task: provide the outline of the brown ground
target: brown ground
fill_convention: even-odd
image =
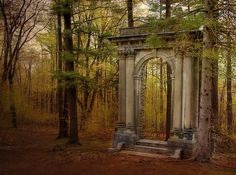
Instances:
[[[28,128],[10,129],[0,130],[0,175],[81,175],[144,175],[148,174],[157,175],[236,175],[236,158],[227,158],[224,156],[217,156],[217,159],[211,164],[204,164],[188,161],[179,161],[157,158],[152,158],[116,153],[109,153],[105,148],[109,147],[110,141],[110,137],[105,138],[103,133],[101,137],[89,135],[81,135],[81,141],[84,145],[80,147],[66,145],[64,140],[62,141],[56,140],[56,129],[38,128],[26,127]]]

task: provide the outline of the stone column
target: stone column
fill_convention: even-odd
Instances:
[[[115,132],[113,142],[113,147],[119,148],[119,143],[128,147],[135,144],[137,140],[134,115],[134,106],[135,108],[134,101],[134,64],[135,59],[134,50],[127,48],[129,49],[124,49],[122,48],[119,53],[120,56],[119,61],[119,117],[117,127],[117,132]]]
[[[135,124],[137,128],[137,135],[138,137],[142,137],[142,128],[143,130],[142,126],[141,121],[142,123],[141,114],[142,107],[141,96],[142,83],[142,79],[141,75],[135,75],[134,79],[135,83]]]
[[[181,55],[178,55],[176,59],[175,66],[174,83],[174,95],[173,116],[173,126],[172,130],[176,131],[180,131],[182,127],[182,95],[183,73],[182,75],[183,71],[182,69],[183,67],[182,61],[183,63],[183,59]]]
[[[193,89],[192,96],[192,115],[191,122],[192,132],[192,136],[189,138],[193,140],[193,141],[196,140],[197,135],[196,134],[198,126],[198,122],[199,108],[199,83],[200,79],[199,64],[199,58],[195,57],[196,58],[192,58],[193,66],[192,64],[193,70],[192,72],[193,74],[192,86],[193,85],[192,91]]]
[[[184,81],[183,79],[184,85],[184,94],[183,117],[184,121],[183,122],[184,129],[192,129],[191,122],[192,117],[193,113],[192,107],[193,97],[193,86],[192,82],[193,78],[192,75],[193,77],[192,68],[193,70],[192,63],[192,58],[188,56],[187,55],[184,59],[184,66],[183,64],[184,71],[183,69],[184,77]]]
[[[125,54],[123,52],[119,52],[119,112],[117,124],[117,128],[125,128],[125,124],[126,120],[125,118],[126,114],[126,65]]]
[[[134,51],[130,50],[127,55],[126,58],[126,128],[131,129],[129,130],[133,130],[135,129],[135,125],[134,108],[135,108],[134,101],[134,73],[135,59],[135,55]]]

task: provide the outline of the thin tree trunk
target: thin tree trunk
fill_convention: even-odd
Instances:
[[[8,65],[9,50],[9,44],[10,46],[9,41],[9,36],[7,36],[8,34],[5,28],[4,33],[4,46],[3,44],[4,49],[3,47],[4,52],[3,57],[4,55],[3,62],[3,71],[2,78],[3,82],[6,81],[7,81],[8,67],[7,63]]]
[[[71,77],[67,76],[69,77],[66,77],[67,92],[68,108],[70,120],[70,131],[69,142],[73,144],[79,144],[78,132],[77,113],[77,91],[75,83],[75,78]],[[66,1],[64,5],[64,23],[65,33],[64,37],[65,47],[65,51],[71,58],[65,62],[65,70],[69,73],[73,73],[74,71],[73,51],[72,29],[71,23],[72,11],[71,5],[70,3]]]
[[[168,140],[170,136],[171,124],[171,107],[172,109],[171,103],[172,87],[172,81],[171,76],[172,72],[171,68],[169,64],[167,64],[167,95],[166,99],[167,97],[166,101],[167,99],[166,105],[167,103],[166,118],[166,136],[165,140]]]
[[[62,79],[59,77],[57,80],[57,101],[59,122],[59,129],[58,138],[64,138],[68,137],[68,115],[65,108],[66,108],[66,100],[64,101],[63,97],[64,98],[66,98],[66,94],[64,97],[62,83]],[[59,12],[57,12],[57,40],[58,58],[58,73],[60,74],[62,71],[62,35],[61,26],[62,28],[61,19],[61,13]]]
[[[131,0],[127,0],[127,5],[128,19],[128,27],[134,27],[133,12],[133,1]]]
[[[166,0],[165,4],[166,2],[166,19],[170,18],[171,16],[171,0]]]
[[[188,0],[187,4],[188,12],[189,14],[190,10],[190,0]]]
[[[227,81],[225,78],[221,92],[220,99],[220,106],[219,117],[220,115],[219,120],[219,124],[218,128],[221,129],[224,127],[223,124],[223,119],[222,121],[224,114],[224,108],[225,104],[224,106],[225,94],[225,90]]]
[[[218,59],[214,59],[212,65],[212,125],[214,130],[217,131],[218,125]]]
[[[13,81],[11,80],[9,80],[9,98],[10,110],[10,114],[12,121],[12,126],[15,128],[17,128],[17,117],[15,103],[15,99],[13,85]]]
[[[231,58],[231,49],[232,49],[230,44],[231,40],[230,36],[228,34],[227,38],[228,36],[227,41],[229,44],[228,43],[229,48],[228,46],[227,57],[227,73],[226,77],[227,81],[227,111],[226,109],[227,115],[227,130],[230,135],[232,132],[233,121],[232,104],[232,68],[231,61],[232,63]]]
[[[159,19],[162,19],[162,13],[163,5],[161,0],[160,0],[159,4],[160,2],[159,6],[160,4],[159,11]]]
[[[163,102],[164,104],[163,97],[163,63],[161,58],[160,61],[160,114],[162,118],[163,113],[164,109],[163,111]]]
[[[214,152],[216,146],[215,142],[216,142],[214,135],[214,134],[219,132],[219,126],[218,117],[219,113],[218,108],[218,58],[214,58],[212,62],[212,98],[211,96],[212,108],[211,124],[211,131],[213,131],[209,134],[212,134],[210,142],[210,146],[212,151]]]
[[[171,67],[167,62],[167,100],[166,98],[167,102],[166,119],[166,136],[165,140],[168,140],[170,136],[171,124],[171,110],[172,106],[171,106],[172,86],[172,81],[171,76],[172,72]],[[170,18],[171,16],[171,2],[170,0],[166,0],[166,19]]]

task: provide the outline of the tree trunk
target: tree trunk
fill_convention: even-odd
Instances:
[[[15,128],[17,128],[17,117],[15,103],[14,91],[13,86],[13,81],[11,80],[9,80],[9,97],[10,111],[10,115],[12,119],[12,126]]]
[[[134,27],[133,12],[133,1],[131,0],[127,0],[127,5],[128,19],[128,27]]]
[[[230,135],[232,132],[233,121],[232,106],[232,73],[231,56],[231,43],[230,45],[231,40],[230,36],[226,36],[228,37],[227,39],[228,44],[227,59],[227,73],[226,77],[227,81],[227,110],[226,109],[227,113],[227,130]]]
[[[171,108],[172,108],[171,104],[172,86],[172,82],[171,75],[172,73],[171,68],[169,64],[167,64],[167,103],[166,101],[167,105],[166,118],[166,136],[165,140],[168,140],[170,136],[171,124]]]
[[[210,146],[212,151],[214,152],[216,146],[215,142],[216,142],[214,135],[214,134],[219,132],[218,112],[218,58],[214,58],[212,62],[212,95],[211,99],[212,104],[212,108],[211,125],[210,123],[212,132],[209,134],[212,134],[210,142]]]
[[[212,122],[213,130],[217,131],[218,129],[218,59],[214,59],[212,65]]]
[[[62,79],[59,77],[57,80],[57,101],[59,122],[59,129],[58,138],[64,138],[68,137],[68,117],[67,112],[64,112],[64,107],[66,107],[64,104],[64,97],[62,83]],[[58,73],[60,74],[62,71],[62,35],[61,26],[62,28],[61,19],[61,13],[59,12],[57,12],[57,42],[58,48],[57,46],[58,52]]]
[[[172,109],[171,103],[172,84],[171,73],[172,73],[170,65],[167,62],[167,103],[166,120],[166,136],[165,140],[168,140],[170,136],[171,122],[171,107]],[[166,19],[170,18],[171,16],[171,4],[170,0],[166,0]]]
[[[199,127],[198,134],[197,158],[198,160],[203,161],[209,161],[211,156],[210,151],[209,141],[210,131],[210,123],[212,111],[211,108],[212,108],[211,99],[211,91],[212,81],[211,77],[212,67],[207,58],[203,58],[202,63],[202,78],[201,91],[200,106]]]
[[[196,159],[200,161],[210,161],[210,159],[212,154],[211,145],[210,147],[211,135],[210,125],[212,114],[212,60],[215,59],[211,56],[215,54],[208,54],[215,51],[216,38],[214,28],[210,25],[204,27],[203,36],[203,56],[202,61],[201,84],[201,88],[200,109],[199,124],[198,135],[197,150]],[[217,2],[216,0],[205,0],[204,3],[206,9],[205,10],[205,17],[207,20],[216,22],[215,11],[216,6]]]
[[[188,14],[190,11],[190,0],[188,0],[187,2]]]
[[[68,105],[68,109],[70,120],[70,131],[69,142],[73,144],[79,144],[78,132],[77,115],[77,91],[75,83],[75,78],[71,77],[72,76],[67,76],[66,79],[66,84]],[[72,10],[71,6],[72,4],[66,1],[64,5],[64,25],[65,31],[64,33],[65,51],[70,58],[69,59],[65,61],[65,68],[66,72],[71,73],[75,72],[74,71],[73,51],[72,31],[71,20],[72,14]]]
[[[227,82],[227,81],[225,78],[222,89],[221,90],[220,100],[219,111],[219,116],[222,116],[220,117],[219,118],[219,124],[218,129],[220,130],[224,127],[223,122],[222,118],[223,119],[222,115],[223,117],[224,113],[224,109],[225,103],[224,105],[225,99],[225,90]]]
[[[11,36],[8,31],[6,21],[6,19],[4,19],[4,36],[3,51],[3,67],[2,80],[3,82],[7,81],[8,69],[8,61],[9,55],[10,49],[9,51],[10,45],[10,40]]]
[[[166,2],[166,18],[170,18],[171,16],[171,0],[166,0],[165,4]]]
[[[163,63],[161,58],[160,61],[160,114],[162,118],[163,114],[163,110],[164,112],[163,105],[164,107],[163,102],[164,104],[163,97]]]

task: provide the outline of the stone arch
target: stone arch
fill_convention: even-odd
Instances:
[[[138,60],[135,65],[134,72],[134,80],[135,96],[135,100],[134,98],[135,104],[135,119],[137,128],[137,136],[142,139],[144,135],[143,131],[144,125],[143,127],[144,121],[144,93],[143,74],[143,69],[150,59],[151,60],[157,58],[161,58],[163,62],[164,63],[168,64],[171,68],[171,74],[174,75],[174,70],[175,64],[174,54],[171,54],[173,50],[161,49],[156,49],[154,50],[150,50],[149,53],[144,54],[144,55],[139,53],[139,54],[136,55],[143,55],[142,57],[137,56],[135,60]],[[173,86],[172,84],[171,94],[173,95]],[[173,80],[172,83],[173,85]]]
[[[175,58],[173,50],[161,49],[154,49],[156,50],[153,50],[149,53],[148,53],[140,58],[136,58],[137,61],[135,65],[134,74],[135,78],[137,76],[141,76],[141,70],[144,65],[150,60],[156,58],[160,58],[169,65],[170,65],[172,72],[173,75],[175,68],[175,63],[174,65],[175,59],[173,58]],[[168,52],[170,53],[167,53]]]

